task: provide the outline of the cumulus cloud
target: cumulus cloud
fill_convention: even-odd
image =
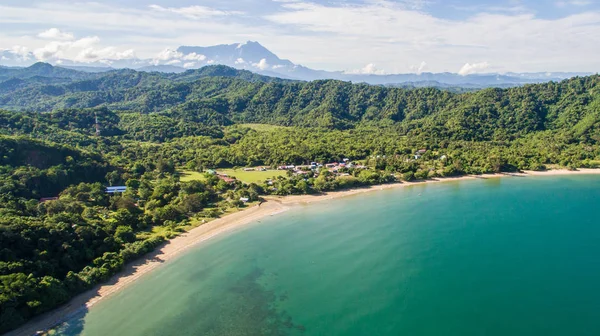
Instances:
[[[377,75],[381,75],[385,74],[385,71],[378,69],[374,63],[369,63],[362,68],[348,71],[344,72],[347,74],[362,74]]]
[[[261,70],[266,70],[270,68],[270,66],[267,62],[266,59],[262,58],[258,63],[251,64],[255,67]]]
[[[242,58],[237,58],[235,62],[235,64],[244,64],[247,62]]]
[[[184,56],[183,55],[183,60],[190,61],[202,61],[206,60],[206,56],[201,54],[198,54],[194,52],[191,53]]]
[[[297,38],[295,43],[288,44],[286,52],[292,53],[290,49],[302,50],[307,44],[320,48],[320,64],[330,63],[348,67],[359,62],[370,62],[376,59],[381,66],[395,68],[402,64],[418,64],[425,54],[434,66],[430,71],[451,71],[462,65],[456,61],[467,58],[485,59],[494,64],[498,70],[525,71],[542,71],[550,69],[561,71],[593,70],[598,68],[598,60],[594,57],[600,50],[600,12],[591,11],[550,19],[537,17],[534,12],[476,12],[460,20],[440,18],[425,12],[409,9],[392,1],[378,0],[356,5],[328,4],[307,1],[280,4],[285,10],[265,16],[270,21],[296,31],[303,31],[312,38]]]
[[[107,47],[100,46],[100,38],[96,36],[89,36],[79,39],[75,39],[68,41],[52,41],[39,48],[33,49],[33,54],[36,59],[42,61],[54,61],[60,64],[61,59],[68,59],[80,62],[88,63],[108,59],[118,60],[135,58],[135,53],[133,49],[129,49],[124,51],[120,51],[116,48],[111,46]]]
[[[194,66],[196,62],[201,62],[206,60],[208,58],[204,55],[195,53],[184,54],[174,49],[168,48],[162,51],[158,54],[152,59],[152,65],[167,64],[171,65],[179,63],[186,62],[186,64],[193,64],[189,66]]]
[[[57,28],[51,28],[47,30],[38,34],[37,36],[44,39],[59,40],[72,40],[75,38],[73,34],[68,32],[64,32]]]
[[[83,50],[76,56],[74,60],[82,62],[91,62],[95,61],[106,62],[110,62],[110,60],[117,60],[132,59],[136,57],[133,49],[129,49],[121,52],[113,47],[98,48],[92,47],[88,47]]]
[[[177,14],[188,18],[195,19],[207,18],[217,16],[224,16],[236,14],[242,14],[239,12],[231,12],[223,11],[203,6],[196,5],[192,6],[184,7],[164,7],[159,5],[153,4],[148,7],[153,10],[158,12],[169,13]]]
[[[172,59],[174,60],[171,60],[165,63],[165,64],[170,65],[174,65],[179,64],[183,61],[176,59]]]
[[[329,1],[306,0],[276,3],[267,13],[249,20],[231,20],[224,10],[205,7],[196,8],[171,5],[140,7],[86,1],[69,3],[41,0],[21,5],[12,2],[0,4],[0,22],[7,22],[24,27],[61,27],[68,21],[70,27],[95,31],[101,36],[115,36],[115,30],[123,33],[115,40],[127,40],[143,58],[152,58],[165,45],[194,43],[209,45],[252,39],[272,46],[277,54],[289,57],[295,62],[311,67],[330,70],[353,69],[359,65],[373,62],[384,69],[407,69],[412,65],[417,66],[426,56],[428,64],[426,72],[457,71],[468,60],[487,60],[497,71],[597,71],[600,66],[597,56],[600,51],[600,12],[591,5],[586,7],[587,0],[555,0],[548,2],[551,6],[569,4],[569,10],[552,17],[543,17],[533,10],[491,10],[485,6],[463,12],[460,19],[443,17],[419,10],[401,0]],[[0,33],[0,48],[17,44],[27,46],[32,51],[42,46],[35,29],[31,36],[23,37],[6,30]],[[528,6],[523,2],[510,0],[507,4]]]
[[[27,60],[29,59],[31,54],[30,53],[27,47],[18,45],[16,45],[12,47],[13,48],[6,50],[21,59],[23,60]]]
[[[173,59],[180,59],[184,56],[183,53],[179,52],[178,51],[173,49],[167,48],[162,51],[155,56],[152,61],[153,64],[156,65],[160,64],[162,62],[167,62]]]
[[[472,63],[474,64],[467,63],[460,69],[458,73],[463,76],[479,73],[485,72],[489,67],[489,63],[487,62],[483,62],[479,63]]]
[[[419,75],[427,68],[427,63],[424,61],[418,65],[414,65],[410,67],[411,72],[414,72]]]

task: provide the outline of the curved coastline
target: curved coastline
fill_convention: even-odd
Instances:
[[[33,319],[21,327],[6,334],[7,336],[22,335],[33,335],[50,329],[66,321],[102,300],[134,283],[138,279],[150,273],[164,263],[177,257],[186,251],[211,238],[257,221],[265,217],[284,212],[293,207],[328,200],[379,190],[383,190],[423,184],[476,179],[498,178],[508,176],[544,176],[600,174],[600,169],[581,169],[576,171],[562,170],[554,170],[542,172],[535,172],[492,174],[451,178],[443,178],[418,182],[409,182],[388,184],[326,193],[321,195],[308,195],[277,197],[266,197],[266,201],[260,206],[256,206],[225,216],[193,229],[168,241],[155,251],[127,265],[124,270],[112,277],[107,283],[101,284],[75,297],[68,303],[52,311]]]

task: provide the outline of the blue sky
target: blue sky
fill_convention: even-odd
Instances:
[[[82,62],[93,62],[101,59],[152,58],[165,50],[183,45],[207,45],[242,42],[251,40],[259,42],[281,57],[313,68],[373,73],[440,72],[444,71],[465,73],[492,72],[600,71],[600,0],[511,0],[501,1],[447,0],[335,0],[317,1],[289,0],[188,0],[156,1],[112,0],[97,2],[3,0],[0,4],[0,49],[7,49],[17,55],[32,51],[38,60],[73,59]]]

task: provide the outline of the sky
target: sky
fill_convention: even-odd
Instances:
[[[103,2],[30,0],[1,0],[0,5],[0,51],[4,49],[16,55],[32,52],[37,60],[46,61],[58,58],[70,59],[84,63],[107,59],[154,58],[168,48],[174,49],[181,45],[202,46],[257,41],[280,57],[316,69],[364,73],[456,72],[464,74],[488,72],[541,72],[574,71],[599,72],[600,65],[600,0],[327,0],[321,1],[281,0],[107,0]]]

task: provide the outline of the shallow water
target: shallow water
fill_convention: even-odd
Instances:
[[[61,328],[60,335],[461,335],[600,335],[600,177],[596,176],[567,176],[489,179],[430,184],[364,194],[300,207],[209,241],[144,277],[133,285],[102,301]]]

